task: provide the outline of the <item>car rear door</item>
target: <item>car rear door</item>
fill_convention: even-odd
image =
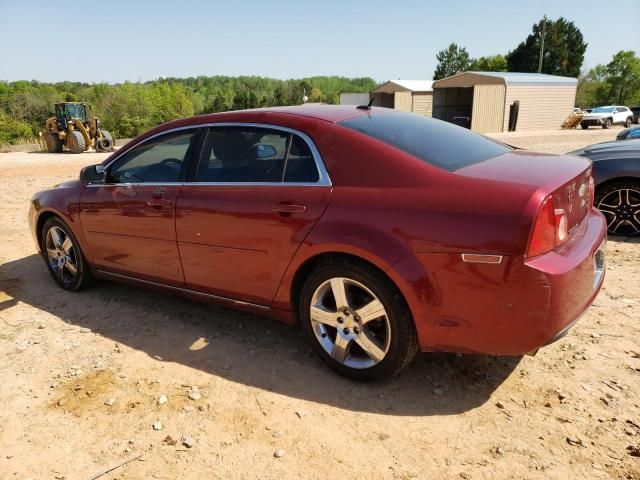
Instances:
[[[614,123],[624,123],[626,120],[627,116],[627,112],[625,107],[617,107],[614,111]]]
[[[184,281],[177,245],[175,227],[175,205],[186,173],[188,160],[195,148],[199,129],[182,129],[150,138],[135,146],[115,159],[106,169],[105,183],[88,185],[82,193],[80,203],[80,219],[94,264],[99,269],[107,272],[136,277],[174,285],[182,285]]]
[[[280,127],[242,124],[211,126],[204,142],[194,182],[185,184],[177,200],[176,217],[177,240],[187,287],[217,295],[262,305],[270,305],[286,268],[298,247],[325,210],[331,195],[331,185],[318,151],[309,137],[302,133]]]

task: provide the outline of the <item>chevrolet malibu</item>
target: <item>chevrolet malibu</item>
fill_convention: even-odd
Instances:
[[[77,291],[97,278],[121,281],[229,305],[300,326],[321,359],[339,373],[360,381],[387,378],[408,365],[419,350],[513,355],[533,352],[564,334],[590,305],[600,288],[604,274],[605,219],[593,206],[593,182],[590,162],[584,158],[533,153],[514,149],[449,123],[391,110],[365,107],[309,105],[223,113],[183,119],[164,124],[129,142],[99,165],[84,168],[79,178],[34,195],[29,214],[32,232],[51,276],[64,290]]]

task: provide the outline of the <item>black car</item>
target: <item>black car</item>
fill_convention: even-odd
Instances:
[[[632,110],[633,115],[633,119],[632,121],[637,124],[640,123],[640,106],[636,106],[634,107],[630,107],[631,112]]]
[[[595,206],[606,216],[608,227],[608,232],[613,235],[636,236],[640,235],[640,139],[631,139],[622,142],[618,141],[605,142],[588,146],[582,149],[571,152],[569,154],[590,158],[593,162],[593,172],[595,184]]]

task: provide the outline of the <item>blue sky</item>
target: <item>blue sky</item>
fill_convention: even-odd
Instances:
[[[612,2],[590,0],[396,1],[264,1],[130,0],[69,2],[18,0],[0,0],[0,80],[33,79],[43,81],[74,80],[92,82],[145,81],[163,76],[232,75],[256,75],[280,78],[297,78],[316,75],[370,76],[379,81],[396,78],[431,79],[436,64],[435,53],[453,41],[465,46],[473,57],[508,52],[530,33],[532,24],[546,14],[551,18],[563,16],[574,21],[589,43],[583,68],[606,62],[620,49],[634,49],[640,54],[640,0]],[[98,7],[91,13],[91,5]]]

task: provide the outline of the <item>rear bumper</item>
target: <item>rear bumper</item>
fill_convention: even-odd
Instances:
[[[419,258],[437,287],[433,290],[439,293],[433,305],[425,306],[419,318],[414,313],[422,350],[468,352],[501,355],[519,355],[534,351],[564,335],[590,306],[600,289],[605,275],[604,248],[606,240],[606,222],[602,215],[593,208],[578,230],[566,244],[554,251],[529,260],[518,257],[505,257],[499,265],[463,263],[459,255],[443,254],[448,258],[438,258],[441,254],[420,254]]]

